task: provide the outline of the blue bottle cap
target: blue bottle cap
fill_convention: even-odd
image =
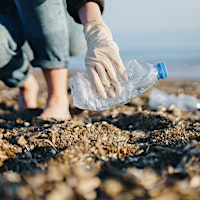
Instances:
[[[158,71],[160,79],[164,79],[168,77],[168,73],[167,68],[165,64],[166,63],[158,63],[157,66]]]

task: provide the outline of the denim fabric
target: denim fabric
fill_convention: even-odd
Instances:
[[[0,39],[4,45],[0,45],[0,79],[6,82],[2,77],[1,70],[5,73],[9,74],[9,81],[13,78],[15,79],[15,86],[19,86],[23,80],[25,80],[29,67],[26,61],[24,60],[31,59],[32,66],[47,69],[63,68],[67,67],[70,56],[79,54],[86,50],[86,44],[83,32],[83,28],[81,24],[76,24],[72,18],[67,12],[65,0],[15,0],[15,1],[19,15],[20,21],[16,18],[14,19],[9,16],[0,17]],[[14,67],[12,62],[16,64],[19,59],[19,64],[14,68],[20,72],[18,73],[12,73]],[[24,77],[18,75],[23,72],[24,73]],[[28,45],[22,45],[28,40]],[[12,77],[14,74],[21,78]],[[5,83],[9,86],[14,85],[13,84]]]
[[[29,72],[29,66],[30,64],[28,63],[26,54],[21,49],[22,44],[23,46],[24,40],[23,33],[21,28],[20,27],[19,19],[8,16],[2,14],[1,16],[0,14],[0,80],[2,80],[6,85],[10,87],[21,86],[26,78]]]

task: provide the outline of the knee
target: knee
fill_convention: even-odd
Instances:
[[[17,50],[17,46],[15,42],[13,40],[11,36],[5,27],[0,24],[0,80],[2,80],[7,86],[11,87],[15,87],[21,85],[24,80],[25,80],[28,74],[29,68],[29,66],[26,61],[25,56],[23,56],[23,52],[21,50]]]
[[[27,77],[29,72],[29,67],[30,65],[28,61],[22,51],[17,51],[16,55],[12,57],[12,58],[9,63],[1,68],[0,69],[0,80],[4,82],[8,87],[17,87],[21,86]]]
[[[7,64],[12,58],[16,54],[15,50],[17,49],[17,45],[16,44],[13,40],[11,36],[7,30],[4,26],[0,24],[0,68],[1,68]]]

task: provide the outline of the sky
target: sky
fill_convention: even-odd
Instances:
[[[127,51],[134,51],[135,53],[130,55],[136,55],[136,52],[141,58],[147,59],[147,57],[164,57],[173,58],[176,56],[180,59],[191,59],[200,60],[200,0],[105,0],[105,8],[103,18],[110,28],[113,34],[114,39],[119,46],[123,54],[127,53]]]
[[[147,31],[161,31],[184,30],[200,30],[200,22],[199,24],[200,16],[200,0],[105,0],[105,7],[104,18],[107,23],[110,27],[114,33],[119,32],[124,32]]]

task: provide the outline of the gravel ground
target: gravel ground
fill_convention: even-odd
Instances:
[[[73,118],[69,121],[43,121],[35,116],[44,108],[46,93],[44,80],[39,71],[34,73],[40,84],[40,93],[38,101],[40,108],[27,111],[20,116],[16,114],[18,89],[9,89],[0,82],[0,199],[42,199],[53,200],[84,199],[88,200],[95,199],[107,200],[111,199],[118,200],[141,200],[145,199],[160,200],[198,200],[200,195],[200,114],[192,111],[183,111],[174,106],[165,107],[161,106],[156,110],[152,110],[148,105],[148,98],[151,91],[155,88],[178,95],[185,94],[190,94],[200,99],[200,81],[173,80],[169,79],[160,81],[149,91],[125,105],[118,106],[102,112],[83,111],[73,107],[72,99],[70,95],[70,107]]]

